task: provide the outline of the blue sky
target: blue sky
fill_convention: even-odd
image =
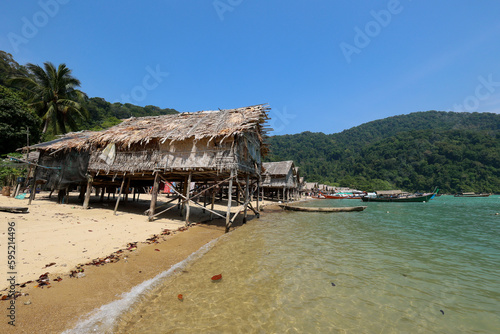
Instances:
[[[81,89],[91,97],[102,97],[109,101],[174,108],[180,111],[193,111],[232,108],[269,102],[274,134],[291,134],[306,131],[333,133],[373,120],[418,111],[434,110],[500,113],[500,2],[495,0],[469,1],[462,0],[424,1],[411,0],[369,1],[340,0],[280,1],[264,0],[148,1],[107,0],[102,1],[52,0],[30,1],[3,1],[0,5],[0,49],[9,53],[21,64],[65,63],[82,83]]]

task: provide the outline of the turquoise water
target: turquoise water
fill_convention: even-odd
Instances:
[[[338,206],[368,205],[366,211],[345,213],[317,213],[285,212],[265,215],[223,237],[205,254],[168,277],[140,299],[128,313],[121,315],[113,331],[117,333],[396,333],[500,333],[500,214],[500,196],[485,198],[458,198],[443,196],[426,203],[363,203],[357,200],[320,200],[307,205]],[[221,272],[223,280],[213,283],[210,278]],[[183,302],[177,299],[178,294],[184,294]]]

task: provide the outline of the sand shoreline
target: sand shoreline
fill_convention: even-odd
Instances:
[[[196,225],[184,231],[161,235],[155,243],[149,244],[143,243],[153,235],[158,235],[166,229],[176,231],[185,225],[177,210],[170,210],[169,214],[152,222],[147,222],[147,218],[141,214],[148,206],[149,201],[130,202],[120,207],[118,215],[114,217],[111,203],[91,203],[92,209],[84,211],[75,199],[68,204],[56,204],[54,199],[48,199],[47,194],[42,194],[30,205],[28,214],[0,213],[4,222],[0,230],[0,252],[7,254],[8,222],[15,222],[16,238],[17,284],[36,279],[42,274],[49,272],[50,285],[39,288],[36,282],[15,290],[27,294],[16,299],[16,327],[8,325],[7,311],[10,301],[6,300],[1,301],[3,318],[0,324],[0,332],[37,333],[58,332],[73,328],[80,318],[95,309],[116,299],[121,294],[144,281],[152,278],[183,260],[209,242],[224,234],[224,223],[221,219]],[[122,249],[119,261],[98,266],[83,266],[85,276],[81,278],[71,278],[67,274],[79,264],[87,263],[94,259],[105,257]],[[8,285],[7,259],[4,255],[0,260],[1,287]],[[25,206],[27,201],[0,196],[0,206]],[[206,222],[209,216],[197,208],[192,210],[191,221],[197,223]],[[137,242],[137,249],[126,250],[129,242]],[[215,210],[225,210],[224,203],[220,203]],[[53,281],[60,276],[62,281]]]

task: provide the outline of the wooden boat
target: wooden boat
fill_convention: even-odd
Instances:
[[[436,196],[438,189],[433,192],[420,195],[416,194],[401,194],[393,196],[387,196],[367,197],[363,197],[362,200],[364,202],[426,202],[430,200]]]
[[[287,210],[293,211],[314,212],[347,212],[362,211],[367,208],[366,206],[348,207],[304,207],[288,205],[281,204],[279,205],[282,209]]]
[[[360,199],[364,196],[344,196],[328,195],[323,195],[328,199]]]
[[[417,195],[404,196],[392,197],[366,197],[362,198],[363,203],[364,202],[426,202],[430,200],[434,195],[434,193],[427,193],[429,194]]]
[[[488,193],[486,194],[482,193],[476,194],[478,193],[470,192],[466,192],[462,193],[458,193],[453,196],[456,197],[488,197],[491,195]]]
[[[333,194],[327,195],[329,194],[324,194],[320,192],[318,198],[325,199],[360,199],[364,196],[354,195],[337,195]]]

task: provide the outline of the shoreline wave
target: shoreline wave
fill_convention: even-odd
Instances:
[[[200,258],[213,248],[218,241],[226,235],[224,235],[211,241],[204,245],[196,251],[192,253],[185,259],[171,266],[169,269],[162,272],[156,276],[135,286],[128,292],[121,294],[119,299],[104,305],[90,312],[83,316],[84,320],[80,320],[72,329],[65,330],[62,334],[74,334],[93,333],[97,332],[104,333],[108,333],[112,330],[120,316],[129,309],[138,298],[160,284],[162,280],[174,274],[176,270],[181,269]]]

